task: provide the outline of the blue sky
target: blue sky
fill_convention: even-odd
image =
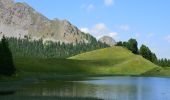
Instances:
[[[58,18],[62,20],[65,19],[69,20],[73,24],[83,31],[91,33],[94,36],[98,38],[104,35],[108,35],[113,37],[116,41],[123,40],[121,41],[127,40],[130,38],[136,38],[139,43],[139,47],[141,44],[145,44],[150,47],[151,50],[157,54],[159,58],[170,58],[170,5],[170,0],[14,0],[17,2],[26,2],[36,10],[44,15],[50,19]]]

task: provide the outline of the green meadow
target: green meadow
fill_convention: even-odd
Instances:
[[[31,58],[20,58],[18,57],[14,58],[14,62],[17,69],[17,73],[16,76],[21,77],[29,76],[30,77],[45,77],[43,78],[48,77],[47,78],[56,76],[71,76],[78,75],[76,76],[87,75],[137,75],[141,75],[147,72],[159,67],[149,61],[138,55],[135,55],[125,48],[113,46],[113,47],[106,48],[84,53],[65,59],[57,59],[51,58],[51,59]]]

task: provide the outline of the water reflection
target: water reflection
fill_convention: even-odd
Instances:
[[[39,83],[29,84],[24,85],[20,88],[18,89],[14,95],[15,96],[36,96],[43,97],[50,96],[69,97],[88,97],[99,98],[107,100],[170,100],[170,89],[169,85],[170,83],[170,79],[168,78],[157,78],[129,77],[95,77],[93,78],[89,78],[88,80],[80,81],[44,81]]]
[[[11,95],[15,93],[15,91],[0,91],[0,96]]]

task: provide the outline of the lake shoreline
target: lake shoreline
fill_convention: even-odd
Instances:
[[[62,74],[64,75],[50,74],[37,74],[37,76],[33,75],[23,75],[23,77],[21,73],[21,75],[17,74],[12,76],[10,77],[11,76],[6,77],[8,76],[2,76],[1,74],[0,78],[0,82],[16,81],[29,80],[34,80],[32,81],[37,80],[57,80],[55,79],[68,80],[73,78],[77,79],[75,78],[80,78],[95,77],[146,77],[161,78],[170,78],[170,76],[158,75],[144,75],[146,74],[140,75],[122,75],[116,74],[118,75],[114,74],[84,74],[70,75]]]

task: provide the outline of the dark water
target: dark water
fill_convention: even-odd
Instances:
[[[25,98],[25,100],[31,97],[32,97],[31,100],[36,97],[36,99],[34,100],[54,100],[58,98],[65,100],[69,98],[69,99],[76,100],[80,100],[80,98],[83,100],[93,100],[97,99],[112,100],[170,100],[170,78],[163,78],[143,77],[90,77],[92,78],[87,78],[84,80],[77,80],[72,79],[69,81],[64,81],[66,80],[60,81],[59,80],[53,81],[43,81],[31,82],[27,82],[23,83],[19,82],[10,83],[0,82],[0,100],[17,100]],[[49,99],[52,98],[54,99]],[[74,99],[77,98],[79,99]]]

